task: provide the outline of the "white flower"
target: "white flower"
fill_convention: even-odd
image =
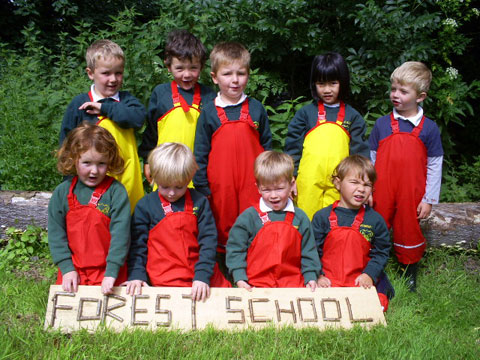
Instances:
[[[444,20],[443,23],[445,26],[449,26],[453,28],[459,27],[458,26],[458,25],[455,19],[449,18],[448,18]]]
[[[446,70],[446,72],[450,78],[452,80],[457,79],[458,75],[458,71],[457,69],[452,67],[448,67]]]

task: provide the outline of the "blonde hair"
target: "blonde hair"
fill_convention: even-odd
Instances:
[[[163,143],[152,150],[148,157],[148,164],[149,162],[152,177],[157,185],[170,185],[181,184],[185,185],[189,183],[198,169],[198,166],[191,150],[186,145],[179,143]]]
[[[104,59],[112,57],[125,61],[124,53],[120,46],[114,42],[106,39],[96,41],[90,45],[86,52],[86,58],[87,68],[93,71],[95,70],[96,60]]]
[[[281,152],[273,151],[263,151],[256,159],[254,165],[254,176],[258,185],[269,185],[284,180],[289,182],[293,179],[294,163],[292,157],[289,155]]]
[[[343,159],[337,166],[334,171],[332,176],[332,180],[337,179],[341,181],[345,178],[350,171],[353,171],[356,175],[356,177],[363,179],[365,174],[372,184],[372,186],[375,182],[377,177],[376,172],[374,166],[371,161],[367,158],[361,155],[355,154],[356,155],[351,155]]]
[[[403,85],[413,85],[418,95],[423,92],[427,93],[429,89],[432,78],[432,74],[426,65],[421,62],[410,61],[404,63],[400,66],[395,69],[390,78],[391,82],[396,81]]]
[[[58,159],[57,168],[62,175],[76,175],[76,164],[82,154],[91,149],[93,149],[107,158],[107,170],[112,174],[121,174],[124,170],[124,161],[120,154],[115,140],[111,134],[105,129],[96,125],[85,122],[76,128],[70,131],[56,155]]]
[[[250,54],[246,48],[241,44],[237,42],[222,42],[215,45],[210,55],[211,69],[212,73],[217,73],[218,69],[223,65],[239,61],[242,66],[247,68],[248,72],[250,69]]]

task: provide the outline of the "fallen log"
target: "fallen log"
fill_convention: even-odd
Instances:
[[[429,245],[436,247],[444,245],[454,246],[457,245],[466,249],[477,249],[480,236],[480,202],[475,203],[441,203],[433,206],[432,213],[429,218],[421,222],[422,229]],[[0,191],[0,223],[2,236],[6,227],[13,226],[18,228],[25,229],[27,225],[31,224],[45,228],[47,227],[47,214],[48,202],[51,196],[51,192]]]

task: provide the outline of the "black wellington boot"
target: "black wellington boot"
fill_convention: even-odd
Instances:
[[[407,265],[401,264],[403,270],[404,268],[404,276],[407,281],[407,285],[410,292],[416,292],[417,280],[417,273],[418,263],[412,263],[414,264],[409,264]]]

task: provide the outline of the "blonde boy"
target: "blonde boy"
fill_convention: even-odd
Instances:
[[[206,60],[206,49],[199,39],[186,30],[174,30],[168,34],[164,55],[164,63],[173,78],[171,82],[160,84],[155,87],[149,100],[147,126],[142,137],[142,142],[138,150],[140,156],[144,158],[144,173],[149,183],[153,183],[147,157],[152,149],[165,142],[180,142],[185,144],[193,151],[196,127],[201,108],[206,103],[212,100],[216,96],[212,88],[197,83]]]
[[[310,222],[307,216],[301,209],[294,207],[293,203],[289,196],[295,183],[293,176],[293,160],[289,155],[273,151],[265,151],[258,156],[255,162],[255,176],[259,192],[261,196],[260,200],[241,214],[230,231],[227,247],[226,262],[229,269],[237,286],[249,290],[253,287],[301,287],[306,286],[314,290],[321,267]]]
[[[224,271],[224,255],[229,231],[239,214],[248,207],[258,203],[259,196],[255,184],[253,165],[256,157],[262,152],[271,148],[271,134],[266,111],[260,102],[247,96],[244,92],[248,81],[250,66],[250,54],[243,45],[233,42],[218,43],[212,51],[210,57],[212,69],[211,74],[213,82],[219,86],[219,92],[214,101],[205,105],[200,116],[196,134],[194,152],[199,168],[193,180],[196,189],[209,196],[218,231],[218,241],[219,263]]]
[[[395,252],[399,262],[406,267],[405,273],[411,291],[416,291],[417,264],[422,257],[426,246],[426,242],[419,225],[419,220],[427,218],[431,212],[432,204],[438,203],[440,192],[443,155],[440,133],[437,125],[424,115],[422,108],[419,104],[426,98],[432,76],[431,72],[422,62],[405,62],[392,73],[390,99],[393,105],[393,112],[377,120],[369,139],[372,159],[375,165],[378,176],[374,198],[375,209],[383,216],[389,228],[393,226],[393,243]]]
[[[137,201],[144,195],[140,165],[136,148],[135,130],[142,127],[146,113],[145,109],[138,99],[126,91],[120,91],[123,81],[125,56],[121,48],[115,43],[109,40],[97,40],[86,51],[87,75],[93,81],[89,92],[76,96],[69,105],[63,119],[60,132],[60,145],[68,133],[84,121],[98,125],[107,129],[115,139],[126,164],[124,173],[120,175],[113,176],[124,185],[129,197],[132,213]]]
[[[141,287],[149,283],[154,286],[169,286],[192,287],[192,297],[197,300],[204,300],[209,296],[211,279],[212,277],[212,286],[229,286],[225,284],[218,283],[214,277],[215,253],[217,242],[215,225],[208,201],[201,193],[187,187],[198,167],[191,151],[186,145],[179,143],[164,143],[153,150],[148,158],[152,175],[159,189],[143,197],[138,203],[132,218],[132,242],[128,259],[129,281],[126,292],[130,294],[140,293]]]

